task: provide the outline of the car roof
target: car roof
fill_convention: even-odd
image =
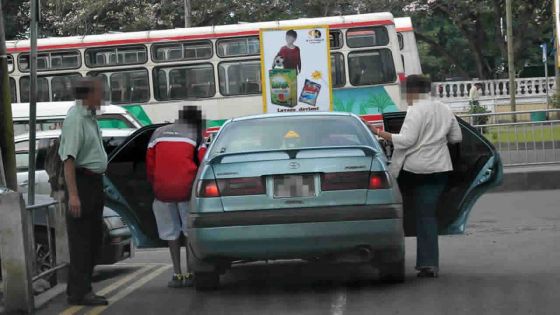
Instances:
[[[295,117],[293,116],[302,117],[322,116],[329,117],[334,117],[349,116],[358,117],[352,113],[342,112],[287,112],[285,113],[279,113],[263,114],[247,116],[232,119],[231,121],[233,122],[249,120],[262,119],[272,118],[287,117]]]
[[[102,128],[101,131],[103,137],[127,137],[137,130],[133,128],[123,128],[119,129],[113,128]],[[60,136],[62,130],[58,129],[57,130],[39,131],[35,134],[37,139],[43,139],[56,138]],[[27,133],[15,137],[14,140],[16,142],[25,141],[29,139],[29,134]]]
[[[37,118],[48,117],[66,117],[68,110],[76,103],[72,101],[70,102],[37,102]],[[12,115],[15,120],[29,119],[29,103],[12,103]],[[114,105],[105,105],[107,106],[102,106],[103,114],[126,114],[127,112],[124,108]]]

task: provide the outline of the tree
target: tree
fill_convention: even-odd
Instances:
[[[430,46],[432,50],[442,55],[446,52],[452,52],[457,57],[443,56],[447,59],[456,59],[455,64],[469,74],[481,78],[492,78],[507,56],[505,38],[501,31],[501,22],[505,14],[505,0],[465,0],[461,1],[447,0],[422,0],[409,3],[404,10],[412,15],[417,23],[418,32],[417,37]],[[538,56],[538,44],[544,40],[552,37],[552,0],[518,0],[515,4],[514,14],[515,44],[516,65],[519,69],[527,63],[535,60]],[[456,42],[450,45],[449,41],[440,39],[451,39],[450,34],[465,41],[457,47]],[[442,19],[449,21],[451,25],[447,24],[437,25],[432,22]],[[464,54],[464,45],[466,45],[468,54]]]
[[[205,26],[288,19],[390,11],[396,16],[411,16],[415,25],[424,72],[431,74],[433,79],[441,79],[450,76],[493,78],[506,59],[506,43],[501,31],[500,19],[505,15],[505,0],[306,0],[207,0],[192,2],[192,12],[193,26]],[[180,0],[42,0],[41,36],[64,36],[176,28],[184,26],[184,1]],[[552,0],[515,0],[514,16],[516,65],[519,70],[527,64],[537,63],[540,57],[538,44],[552,37]],[[27,26],[28,0],[10,0],[7,6],[8,16],[8,39],[24,36]]]
[[[7,40],[12,40],[20,37],[24,34],[27,29],[29,24],[29,20],[27,19],[27,15],[23,13],[24,4],[26,3],[26,0],[1,0],[3,5],[5,25],[6,37]]]

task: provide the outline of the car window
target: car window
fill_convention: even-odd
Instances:
[[[103,140],[105,151],[109,154],[115,149],[123,143],[127,138],[128,137],[122,137],[118,136],[120,137],[103,137]]]
[[[29,141],[22,141],[15,144],[16,158],[16,168],[18,172],[23,172],[28,170],[29,166]],[[41,139],[37,140],[36,153],[35,168],[37,171],[44,170],[45,165],[45,161],[47,150],[54,140],[55,139]]]
[[[136,219],[140,229],[144,233],[152,240],[158,240],[157,228],[152,208],[152,204],[154,199],[151,186],[147,179],[146,168],[146,152],[148,143],[154,129],[145,130],[136,135],[133,139],[124,144],[114,155],[110,155],[110,159],[106,175],[112,186],[125,198],[127,209],[122,209],[122,211],[131,211],[131,217]]]
[[[217,138],[213,146],[210,155],[222,153],[232,153],[253,151],[287,149],[294,149],[312,147],[349,146],[358,145],[375,146],[371,137],[358,119],[350,116],[301,116],[299,117],[280,117],[235,121],[227,125]]]

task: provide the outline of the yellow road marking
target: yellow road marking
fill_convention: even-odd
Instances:
[[[171,268],[171,265],[167,265],[159,268],[151,272],[147,275],[135,282],[125,288],[114,295],[113,297],[109,298],[109,305],[105,306],[99,306],[92,309],[85,315],[99,315],[109,307],[116,302],[122,299],[137,289],[141,287],[167,270]]]
[[[136,278],[140,275],[146,272],[154,267],[154,265],[148,265],[123,278],[100,290],[97,294],[102,295],[106,295],[110,293],[124,284],[131,280]],[[68,308],[59,315],[72,315],[77,313],[85,307],[77,305]]]

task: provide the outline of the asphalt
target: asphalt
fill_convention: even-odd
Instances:
[[[37,314],[97,314],[101,313],[112,314],[557,314],[560,307],[558,292],[560,288],[560,226],[559,190],[486,194],[475,206],[465,235],[440,237],[441,273],[439,279],[417,279],[413,269],[415,254],[415,238],[407,239],[407,278],[404,284],[388,285],[378,282],[375,271],[367,266],[340,266],[316,265],[290,261],[270,264],[262,263],[234,267],[222,280],[222,289],[212,292],[198,292],[193,289],[170,289],[165,286],[171,274],[167,251],[162,249],[137,252],[135,258],[117,265],[99,267],[96,273],[95,290],[106,292],[112,303],[108,308],[68,308],[62,295],[40,310]]]

